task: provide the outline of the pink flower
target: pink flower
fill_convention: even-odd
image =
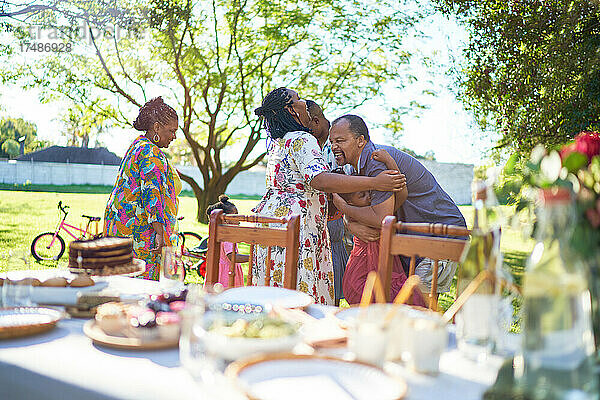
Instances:
[[[576,143],[574,142],[570,142],[572,143],[567,144],[561,148],[560,153],[561,159],[563,160],[567,158],[567,156],[574,152],[576,152]]]
[[[569,154],[575,151],[583,154],[587,156],[589,163],[593,157],[600,154],[600,134],[596,132],[587,131],[583,131],[575,137],[575,141],[563,147],[560,152],[562,159],[566,158]]]

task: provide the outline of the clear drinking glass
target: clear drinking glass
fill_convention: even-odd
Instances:
[[[482,362],[488,357],[492,350],[494,344],[493,339],[496,333],[498,323],[496,319],[498,314],[498,296],[488,294],[474,293],[466,302],[456,316],[456,329],[457,345],[462,354],[471,359]]]
[[[349,350],[355,355],[356,360],[372,364],[381,367],[385,361],[388,339],[388,331],[383,320],[390,308],[390,305],[373,304],[368,307],[360,309],[356,319],[349,330],[348,345]]]
[[[417,372],[435,375],[439,373],[439,363],[441,355],[446,349],[448,341],[448,334],[445,324],[437,314],[431,313],[427,313],[419,316],[411,315],[406,319],[405,339],[405,350],[403,357],[410,368]]]
[[[184,265],[181,250],[179,247],[169,247],[167,246],[162,248],[162,254],[160,276],[160,285],[162,289],[170,289],[182,287],[185,276]]]
[[[3,284],[1,292],[2,292],[2,307],[15,307],[32,306],[33,304],[31,300],[32,290],[32,286],[20,283],[6,279]]]
[[[210,311],[207,311],[211,296],[205,292],[201,285],[188,285],[188,293],[186,299],[186,307],[183,311],[182,328],[179,345],[180,357],[181,362],[185,369],[196,379],[201,382],[209,384],[214,382],[217,376],[217,372],[221,369],[221,361],[217,359],[206,344],[206,334],[210,321]]]

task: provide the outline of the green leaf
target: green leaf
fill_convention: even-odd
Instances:
[[[538,173],[540,170],[539,160],[537,163],[534,163],[530,161],[529,160],[526,164],[526,168],[533,173]]]
[[[529,203],[526,201],[522,199],[520,199],[516,205],[516,211],[517,213],[524,209],[528,207]]]
[[[505,174],[509,175],[513,175],[515,173],[515,169],[517,162],[519,159],[519,155],[518,153],[514,153],[508,160],[505,166],[504,170]]]
[[[588,159],[586,155],[579,152],[572,152],[563,160],[563,164],[569,172],[575,172],[583,167],[587,165]]]

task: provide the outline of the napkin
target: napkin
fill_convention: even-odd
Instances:
[[[305,323],[301,331],[304,337],[305,342],[315,348],[321,348],[342,347],[347,344],[347,332],[339,326],[337,321],[333,318],[328,317],[321,319],[312,321]]]

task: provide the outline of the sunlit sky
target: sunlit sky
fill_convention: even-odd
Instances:
[[[498,137],[492,134],[482,132],[475,122],[473,116],[465,110],[453,92],[453,78],[446,73],[461,56],[461,50],[466,44],[469,35],[455,22],[437,15],[422,22],[421,27],[427,37],[414,40],[410,45],[420,50],[424,55],[433,57],[437,65],[428,69],[416,64],[412,72],[420,81],[401,91],[395,90],[393,81],[388,85],[382,98],[367,103],[353,112],[364,117],[371,130],[372,140],[377,143],[391,143],[383,128],[377,128],[377,124],[386,121],[385,111],[380,107],[381,102],[392,102],[396,99],[414,99],[429,107],[413,115],[409,115],[403,118],[404,131],[400,141],[395,144],[399,147],[406,147],[421,155],[432,150],[438,161],[447,162],[470,163],[478,165],[487,163],[486,156]],[[0,86],[0,116],[21,117],[36,124],[39,137],[66,146],[67,138],[61,134],[63,128],[59,114],[64,113],[67,103],[57,102],[42,104],[39,99],[39,92],[35,90],[24,91],[14,86]],[[109,149],[121,157],[138,132],[132,129],[126,130],[114,129],[103,134],[102,141]],[[424,96],[420,93],[425,88],[434,89],[436,96]],[[326,110],[330,119],[337,117],[335,110]],[[427,86],[424,82],[429,79],[433,81],[433,87]],[[136,115],[131,115],[132,121]]]

